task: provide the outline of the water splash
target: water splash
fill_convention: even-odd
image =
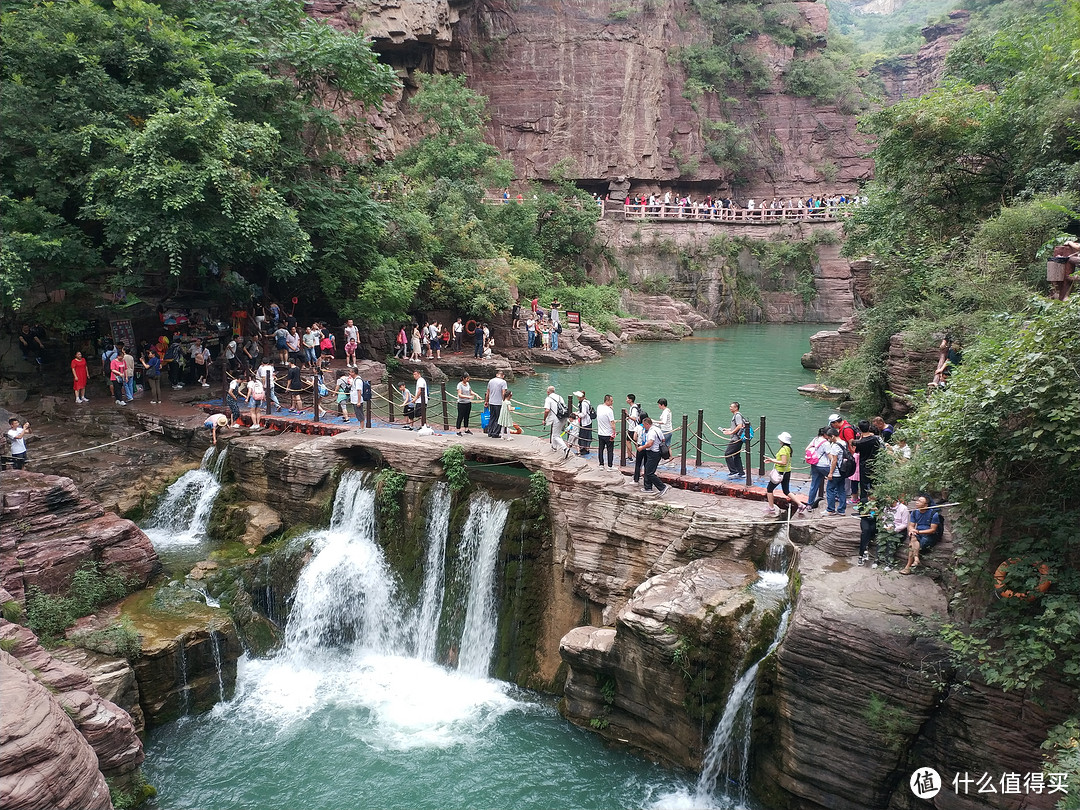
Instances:
[[[494,586],[499,543],[509,511],[509,503],[495,500],[487,492],[478,492],[471,500],[460,553],[464,572],[467,577],[467,605],[459,659],[459,671],[477,678],[487,677],[494,648],[497,624]]]
[[[753,709],[757,675],[760,665],[779,645],[787,629],[790,613],[790,607],[781,616],[773,642],[762,657],[749,668],[735,684],[728,696],[723,714],[706,751],[703,768],[696,787],[695,796],[704,804],[712,804],[719,785],[729,806],[745,806],[748,800],[748,782],[749,754],[752,737]]]
[[[314,546],[315,554],[301,573],[295,591],[293,607],[286,631],[286,650],[296,656],[303,656],[329,648],[353,645],[375,652],[390,653],[400,648],[403,622],[397,583],[376,540],[375,493],[367,484],[367,475],[350,470],[342,476],[335,501],[330,528],[316,536]]]
[[[211,511],[221,488],[221,476],[224,466],[227,450],[223,449],[215,456],[215,449],[212,445],[204,454],[199,469],[186,472],[166,490],[165,495],[148,522],[145,532],[157,549],[161,548],[196,545],[206,540]]]
[[[449,485],[439,481],[433,487],[429,496],[427,527],[428,548],[424,568],[424,580],[422,588],[419,615],[417,619],[417,633],[416,654],[418,658],[429,661],[434,660],[439,626],[443,608],[446,541],[450,522],[451,496]]]

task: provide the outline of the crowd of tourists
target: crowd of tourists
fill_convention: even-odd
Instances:
[[[858,195],[836,194],[824,196],[795,197],[785,198],[775,197],[765,200],[750,199],[739,201],[729,197],[715,197],[710,194],[696,201],[689,195],[673,195],[668,191],[661,196],[656,194],[631,196],[627,195],[624,204],[626,213],[647,217],[728,221],[744,220],[763,221],[794,219],[832,218],[850,206],[865,204],[868,198]]]

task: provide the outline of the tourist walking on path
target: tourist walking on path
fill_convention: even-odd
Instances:
[[[248,403],[250,409],[252,422],[252,429],[255,430],[261,429],[260,416],[260,410],[266,397],[264,385],[257,377],[248,379],[247,385]]]
[[[124,392],[126,401],[132,401],[134,398],[134,391],[135,385],[134,381],[135,373],[135,361],[134,357],[131,353],[132,349],[125,346],[123,354],[124,368]]]
[[[126,405],[125,391],[124,390],[126,371],[126,366],[123,357],[124,348],[122,344],[117,347],[117,351],[110,361],[110,381],[113,392],[115,404],[120,405]]]
[[[503,401],[499,414],[498,421],[502,438],[507,440],[511,440],[514,424],[512,408],[512,391],[506,390],[502,393]]]
[[[88,401],[85,396],[85,392],[88,377],[86,360],[79,350],[71,362],[71,367],[73,375],[73,384],[75,403],[84,403]]]
[[[474,358],[482,358],[485,346],[485,339],[484,330],[481,324],[477,324],[474,333]]]
[[[145,359],[140,359],[144,369],[144,379],[146,380],[151,397],[150,404],[160,404],[160,385],[161,363],[154,349],[147,350]]]
[[[399,384],[399,390],[402,396],[402,408],[403,416],[408,420],[405,429],[412,430],[416,409],[416,405],[413,396],[409,391],[405,383]]]
[[[349,422],[348,407],[351,390],[351,383],[350,376],[343,372],[336,382],[336,403],[340,410],[343,422]]]
[[[499,438],[502,430],[500,419],[504,394],[508,388],[504,379],[502,370],[498,370],[495,377],[489,380],[483,403],[489,410],[489,418],[487,432],[490,438]]]
[[[729,471],[729,478],[744,478],[745,474],[742,459],[742,447],[745,436],[746,422],[740,411],[740,403],[732,402],[729,407],[732,414],[731,426],[723,430],[723,434],[732,437],[725,450],[726,461]]]
[[[421,358],[421,347],[422,349],[420,329],[418,325],[414,323],[413,325],[411,339],[411,349],[410,360],[416,362],[420,362]]]
[[[422,376],[420,370],[415,370],[413,376],[415,381],[414,400],[414,410],[420,417],[422,428],[426,423],[426,407],[429,401],[428,390],[428,385],[426,379]]]
[[[633,441],[635,448],[633,482],[639,483],[642,477],[646,456],[640,451],[640,445],[644,440],[645,431],[644,422],[649,416],[645,411],[639,411],[639,420],[632,429]]]
[[[457,416],[455,424],[457,435],[472,434],[470,427],[471,410],[473,401],[479,399],[478,395],[472,391],[470,383],[470,375],[466,373],[461,376],[460,381],[457,386]]]
[[[662,433],[649,417],[644,417],[642,424],[642,435],[639,445],[639,454],[645,455],[643,491],[648,492],[656,491],[661,496],[666,492],[667,486],[655,474],[661,458],[661,447],[664,442]]]
[[[828,428],[820,428],[817,436],[806,446],[804,459],[810,467],[811,473],[811,484],[807,502],[807,509],[815,509],[824,495],[825,485],[828,475],[830,461],[823,448],[829,443],[826,437]]]
[[[599,464],[600,468],[605,468],[605,451],[606,453],[606,465],[608,469],[613,469],[613,459],[616,429],[612,395],[605,394],[601,405],[597,407],[596,429],[597,431]]]
[[[9,452],[13,462],[13,469],[18,470],[23,469],[28,459],[25,441],[27,436],[32,432],[29,421],[25,422],[20,426],[17,418],[11,417],[9,421],[9,428],[5,434],[10,446]]]
[[[636,394],[630,393],[626,395],[627,414],[626,423],[626,434],[625,438],[626,450],[632,460],[636,454],[636,430],[641,420],[641,412],[640,407],[636,403]]]
[[[592,441],[592,427],[594,410],[592,404],[586,397],[584,391],[575,391],[574,395],[579,400],[577,409],[579,430],[579,455],[586,456],[590,454]]]
[[[830,462],[826,487],[826,508],[828,514],[845,515],[847,502],[847,484],[842,474],[841,463],[844,458],[844,442],[839,437],[839,433],[836,428],[831,428],[825,433],[829,443],[823,449]]]
[[[774,491],[779,485],[790,503],[797,504],[800,515],[805,511],[806,505],[802,503],[790,492],[790,482],[792,467],[792,449],[791,444],[792,438],[790,433],[783,432],[776,436],[781,445],[775,457],[767,457],[766,461],[775,465],[773,470],[770,474],[770,481],[767,487],[767,494],[768,506],[766,510],[766,515],[773,516],[778,515],[780,511],[774,502]]]
[[[299,368],[294,360],[289,360],[288,369],[286,376],[285,390],[291,397],[291,409],[297,414],[301,413],[305,410],[303,404],[301,396],[302,386],[301,373]]]
[[[561,437],[567,418],[565,414],[567,410],[566,405],[561,396],[556,393],[554,386],[548,386],[544,407],[544,424],[550,428],[549,439],[552,449],[559,452],[564,452],[565,456],[569,456],[569,451],[565,441]]]

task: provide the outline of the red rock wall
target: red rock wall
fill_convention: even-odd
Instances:
[[[140,587],[144,587],[160,567],[156,552],[146,535],[132,522],[104,510],[99,504],[80,496],[74,482],[68,478],[24,471],[6,471],[0,474],[2,497],[0,504],[0,583],[16,600],[23,601],[27,588],[34,586],[49,594],[61,593],[69,586],[72,574],[87,561],[97,561],[108,567],[122,570]]]

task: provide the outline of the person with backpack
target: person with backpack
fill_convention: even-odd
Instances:
[[[732,414],[731,427],[722,430],[723,434],[732,438],[725,450],[725,458],[729,471],[729,477],[733,479],[745,479],[742,457],[742,449],[747,425],[746,421],[740,412],[740,403],[732,402],[729,407]]]
[[[937,543],[943,534],[944,526],[944,521],[939,511],[933,507],[932,499],[925,495],[920,495],[916,500],[910,514],[908,526],[908,534],[909,546],[906,566],[898,573],[909,574],[920,564],[920,553],[927,550]]]
[[[827,444],[822,448],[825,456],[829,459],[829,466],[826,487],[826,514],[845,515],[847,502],[847,486],[843,470],[846,446],[839,438],[838,429],[830,427],[826,434]]]
[[[656,473],[657,468],[661,459],[661,448],[664,443],[663,435],[658,425],[654,425],[651,418],[645,416],[642,421],[642,432],[638,447],[638,455],[645,457],[643,487],[643,492],[651,492],[655,490],[659,496],[663,496],[668,488],[659,478]]]
[[[574,395],[578,400],[577,410],[579,431],[579,456],[587,456],[591,453],[592,431],[592,424],[597,412],[583,391],[574,391]]]
[[[550,442],[552,449],[558,452],[563,452],[566,458],[569,454],[569,448],[561,436],[569,415],[569,410],[564,400],[556,393],[554,386],[548,386],[544,407],[544,424],[548,426],[550,431]]]
[[[811,475],[811,485],[807,500],[807,509],[816,509],[824,494],[830,463],[830,459],[825,453],[823,448],[829,443],[826,435],[828,427],[819,428],[818,434],[806,447],[804,453],[805,463],[810,467]]]
[[[336,386],[336,403],[340,409],[343,422],[347,423],[350,422],[348,408],[350,402],[352,390],[352,377],[351,373],[344,373],[337,379]]]
[[[854,453],[854,443],[856,436],[856,432],[853,426],[845,419],[840,415],[835,413],[830,415],[829,420],[829,425],[837,430],[839,440],[845,443],[850,451]]]

